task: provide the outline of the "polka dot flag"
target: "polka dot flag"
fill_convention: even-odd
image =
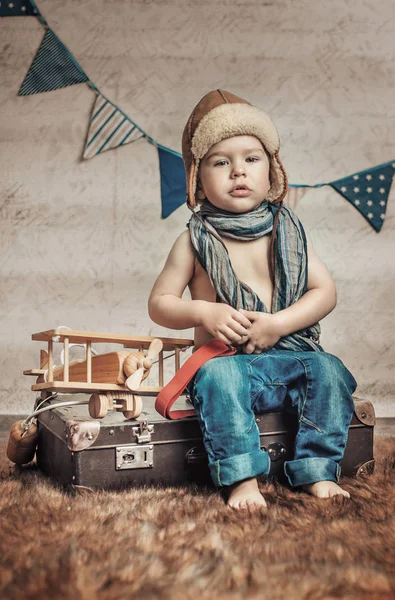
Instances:
[[[38,11],[36,7],[31,4],[29,0],[0,0],[0,17],[15,16],[34,16],[38,15]]]
[[[363,171],[342,179],[329,183],[333,188],[354,206],[377,232],[381,230],[384,221],[388,199],[393,177],[395,172],[395,160],[378,166],[369,170]]]

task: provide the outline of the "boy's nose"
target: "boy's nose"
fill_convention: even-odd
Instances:
[[[244,174],[245,176],[245,170],[244,166],[240,165],[236,166],[235,166],[232,171],[232,175],[233,177],[237,177],[242,175]]]

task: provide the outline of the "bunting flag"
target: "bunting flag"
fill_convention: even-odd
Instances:
[[[18,95],[22,96],[54,90],[89,81],[87,76],[64,45],[52,30],[48,28],[40,47],[31,65],[19,91]]]
[[[156,144],[159,156],[161,193],[162,211],[161,218],[166,218],[175,210],[186,202],[186,178],[184,165],[182,156],[174,151],[159,144]]]
[[[0,17],[15,16],[34,16],[38,15],[38,10],[31,4],[29,0],[0,0]]]
[[[395,161],[380,165],[372,169],[363,171],[342,179],[329,183],[333,188],[354,206],[377,232],[381,230],[384,221],[389,193],[395,171]]]
[[[146,133],[134,123],[127,115],[97,91],[97,98],[93,108],[85,147],[83,155],[83,159],[89,159],[102,152],[136,141],[142,137],[146,137]]]

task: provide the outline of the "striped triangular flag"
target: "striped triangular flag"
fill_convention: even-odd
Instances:
[[[100,153],[135,141],[146,134],[123,112],[103,96],[99,93],[95,102],[90,121],[90,124],[83,156],[84,159],[89,159]]]
[[[161,195],[162,207],[162,218],[166,218],[175,210],[186,202],[186,179],[184,163],[181,155],[168,148],[157,144],[159,157],[160,169]]]
[[[39,14],[37,9],[31,4],[29,0],[0,0],[0,17],[13,16],[34,16]]]
[[[350,202],[363,216],[378,233],[381,229],[384,221],[389,193],[395,171],[395,161],[380,165],[371,169],[356,173],[352,175],[329,184],[340,194]]]
[[[48,29],[44,37],[40,47],[20,88],[18,95],[22,96],[44,92],[66,87],[76,84],[90,81],[86,75],[68,50],[51,29]]]

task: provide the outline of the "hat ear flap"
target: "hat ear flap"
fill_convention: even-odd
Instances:
[[[187,202],[188,206],[192,209],[196,208],[197,205],[195,196],[197,183],[198,171],[198,166],[194,160],[193,160],[190,168],[189,175],[187,183]]]
[[[288,180],[287,175],[279,157],[278,153],[276,153],[270,157],[270,166],[269,177],[271,186],[269,191],[265,199],[273,204],[278,203],[282,201],[286,195],[288,188]]]

